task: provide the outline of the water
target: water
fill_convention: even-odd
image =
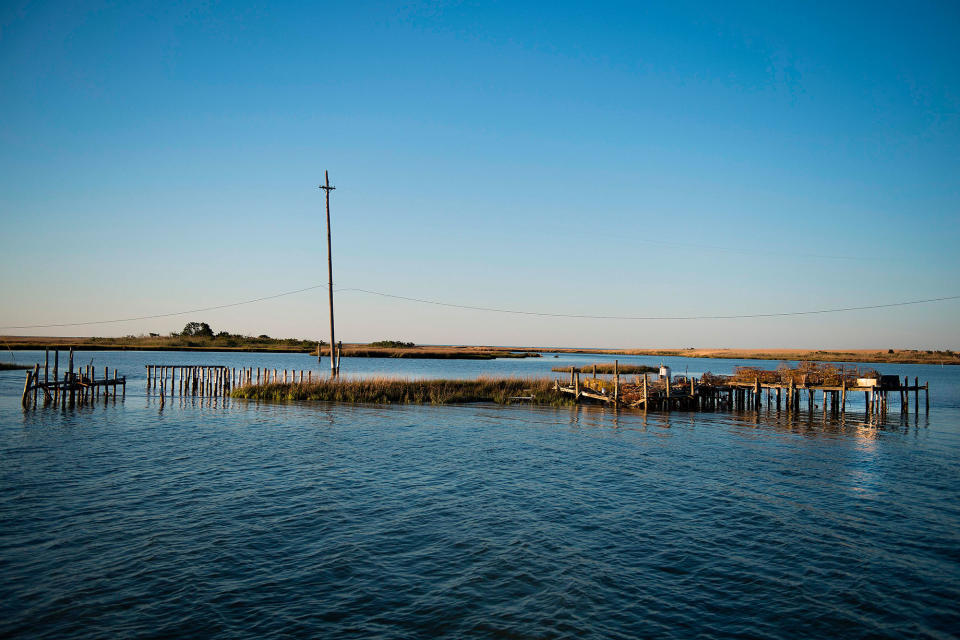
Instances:
[[[769,637],[953,637],[960,628],[960,502],[960,368],[880,365],[882,371],[931,381],[931,412],[901,416],[894,403],[886,421],[870,423],[854,403],[842,421],[816,411],[793,416],[773,412],[644,414],[598,408],[275,405],[188,399],[159,404],[143,394],[144,363],[203,363],[295,369],[317,365],[301,355],[83,352],[76,361],[116,367],[129,379],[126,400],[72,411],[19,409],[24,372],[0,372],[0,636],[45,637],[494,637],[498,638]],[[432,377],[546,373],[550,367],[603,361],[605,357],[566,355],[529,360],[451,361],[343,359],[344,372]],[[728,372],[740,361],[664,359],[677,373]],[[622,363],[658,364],[661,359],[618,357]],[[37,354],[17,353],[17,360],[36,361]]]

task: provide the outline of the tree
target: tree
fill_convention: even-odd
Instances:
[[[213,332],[210,326],[204,322],[190,322],[185,325],[182,334],[183,336],[198,337],[213,337]]]

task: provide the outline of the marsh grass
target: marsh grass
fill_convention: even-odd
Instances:
[[[344,345],[342,353],[344,357],[402,358],[411,359],[454,359],[491,360],[501,358],[519,358],[540,357],[539,353],[517,353],[506,351],[486,351],[469,348],[424,348],[420,347],[400,348],[370,348],[363,346],[348,346]]]
[[[583,374],[592,374],[595,366],[597,374],[614,374],[614,367],[613,363],[599,363],[595,365],[587,365],[579,367],[574,367],[574,371]],[[631,365],[619,364],[618,369],[619,373],[624,375],[648,373],[658,373],[660,368],[643,365]],[[555,367],[551,369],[554,372],[564,372],[569,373],[571,367]]]
[[[735,373],[729,378],[735,382],[751,382],[758,380],[762,383],[776,383],[785,384],[791,381],[798,385],[806,384],[813,385],[829,385],[838,386],[845,383],[849,386],[856,386],[857,378],[878,378],[879,374],[876,370],[854,367],[848,365],[840,367],[830,363],[803,361],[793,368],[784,363],[780,364],[776,370],[764,370],[756,367],[742,366],[735,367]]]
[[[403,379],[399,378],[339,379],[300,384],[288,383],[249,385],[235,389],[231,397],[265,401],[317,401],[355,403],[399,404],[449,404],[491,402],[499,404],[528,403],[557,406],[572,404],[572,398],[554,389],[554,380],[546,378],[481,378],[474,379]]]

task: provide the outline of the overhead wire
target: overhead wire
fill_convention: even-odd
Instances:
[[[452,308],[486,312],[542,317],[582,319],[643,321],[676,321],[742,319],[799,316],[882,309],[932,303],[960,299],[960,295],[953,295],[877,304],[795,311],[737,314],[641,316],[621,315],[576,314],[521,310],[461,304],[395,294],[360,288],[335,288],[336,292],[358,292],[381,297]],[[167,313],[94,321],[11,326],[0,327],[1,330],[55,328],[141,321],[199,313],[241,306],[292,295],[327,287],[327,284],[318,284],[294,290],[237,302]]]

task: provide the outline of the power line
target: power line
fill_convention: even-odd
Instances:
[[[802,311],[725,315],[671,316],[633,316],[570,314],[525,311],[456,304],[390,294],[362,289],[354,288],[341,291],[358,291],[374,295],[434,305],[472,310],[545,317],[617,320],[642,320],[646,321],[663,320],[694,320],[739,319],[809,315],[878,309],[921,304],[960,299],[960,295],[947,296],[927,299],[870,305]]]
[[[478,311],[530,316],[581,319],[649,321],[668,320],[712,320],[781,317],[824,314],[889,308],[939,302],[960,299],[960,295],[955,295],[879,304],[811,310],[763,313],[719,315],[663,316],[637,316],[570,314],[530,311],[459,304],[406,296],[359,288],[341,288],[334,291],[341,292],[353,291],[382,297],[438,306]],[[130,322],[178,316],[241,306],[301,293],[329,286],[325,283],[290,291],[243,301],[220,305],[175,312],[143,316],[116,319],[70,323],[44,324],[0,327],[4,330],[13,329],[25,329],[52,328]]]
[[[320,288],[327,287],[323,284],[277,294],[239,302],[184,311],[135,317],[108,320],[36,325],[12,326],[0,327],[0,329],[20,329],[49,328],[117,323],[154,319],[184,315],[240,306],[277,298],[300,293]]]

